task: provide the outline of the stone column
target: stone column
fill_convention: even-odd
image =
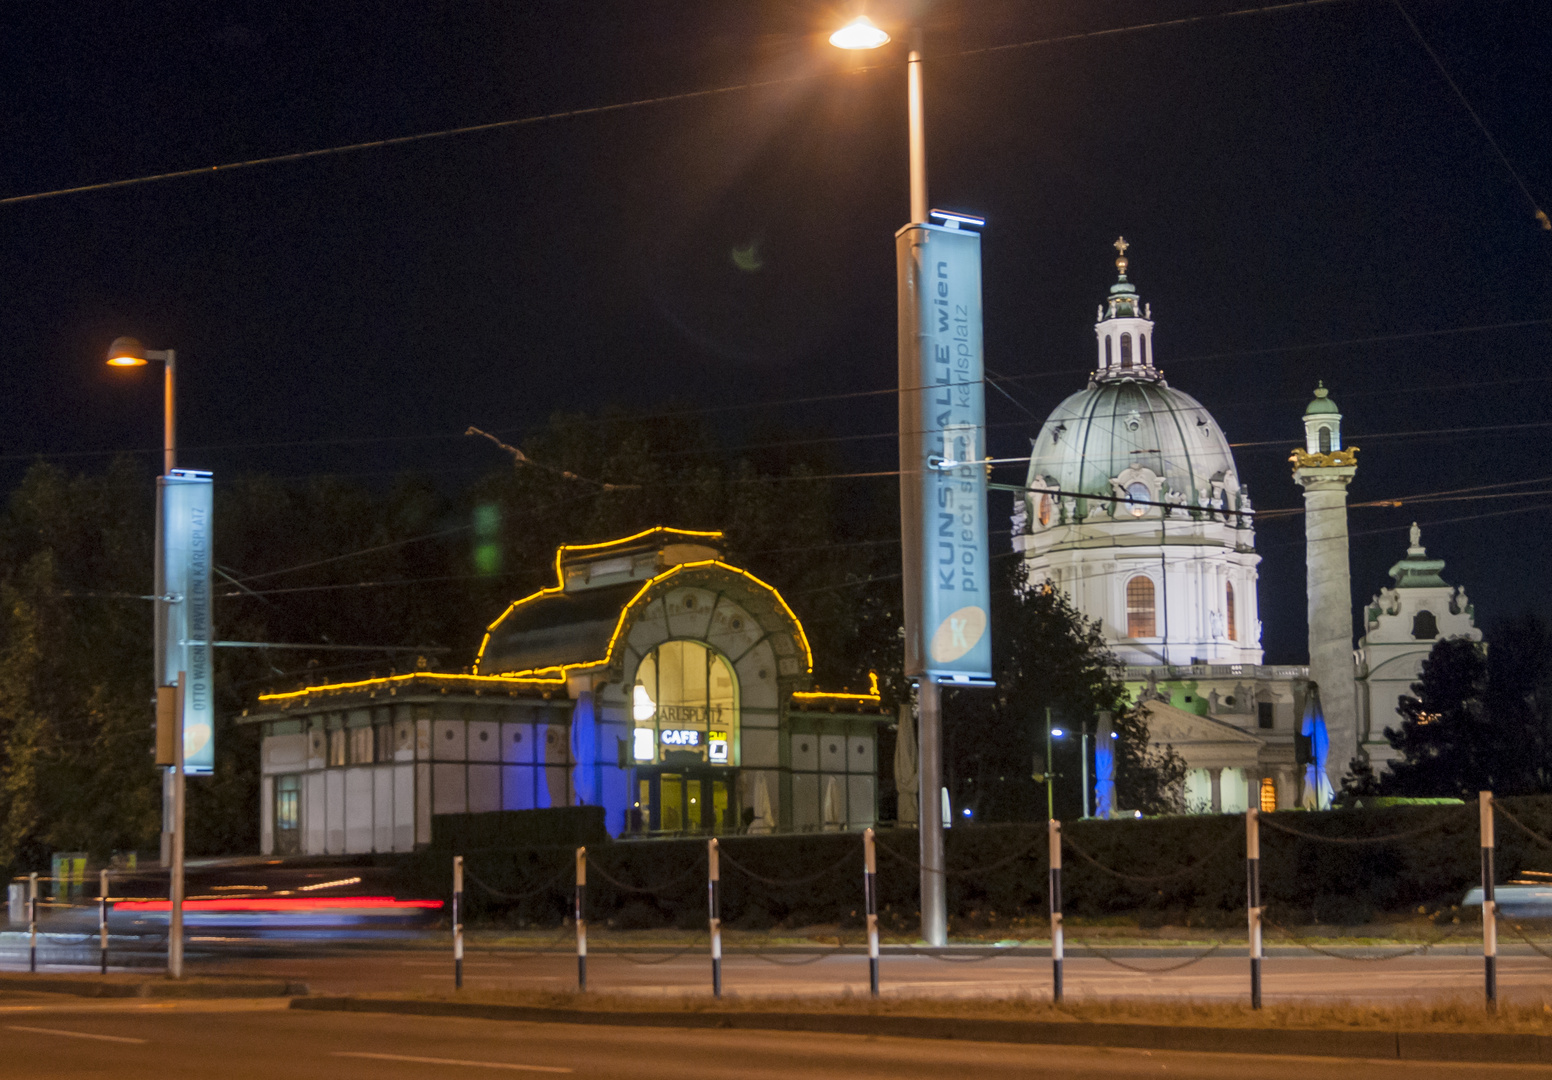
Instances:
[[[1311,454],[1295,452],[1294,480],[1304,489],[1306,516],[1308,627],[1310,679],[1318,684],[1330,746],[1327,768],[1333,790],[1339,787],[1348,765],[1358,751],[1348,528],[1346,510],[1347,488],[1357,469],[1350,454]],[[1335,464],[1341,458],[1351,463]]]
[[[1222,771],[1221,767],[1208,769],[1210,781],[1210,808],[1213,813],[1222,813],[1222,791],[1221,787]]]

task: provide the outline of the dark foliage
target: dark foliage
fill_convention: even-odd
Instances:
[[[1458,638],[1438,642],[1425,660],[1419,681],[1400,700],[1401,726],[1385,730],[1386,739],[1401,754],[1376,781],[1382,795],[1474,797],[1479,790],[1490,790],[1500,795],[1552,792],[1552,633],[1538,617],[1527,615],[1503,621],[1490,636],[1490,647]],[[1366,783],[1356,772],[1344,789]]]
[[[1268,817],[1325,840],[1290,835],[1263,821],[1261,875],[1270,920],[1285,925],[1363,923],[1377,914],[1449,909],[1479,880],[1479,841],[1476,807],[1455,805],[1348,809],[1317,813],[1289,811]],[[1137,918],[1145,925],[1242,926],[1245,916],[1244,819],[1236,815],[1181,816],[1119,821],[1075,821],[1065,824],[1064,910],[1072,916]],[[722,839],[723,917],[728,924],[752,929],[851,922],[862,901],[862,841],[855,833]],[[617,881],[650,888],[643,893],[621,888],[602,874],[589,873],[589,918],[623,928],[705,925],[706,841],[686,840],[613,843],[589,850],[590,863]],[[1047,904],[1047,841],[1044,823],[957,827],[947,833],[948,909],[955,920],[1038,919]],[[572,848],[470,852],[466,863],[482,882],[511,895],[538,890],[514,901],[472,886],[467,899],[472,917],[522,924],[556,925],[570,910]],[[884,830],[879,837],[879,904],[888,933],[915,937],[917,912],[916,832]],[[1552,866],[1548,851],[1506,823],[1498,829],[1498,865],[1503,878]],[[445,895],[450,872],[447,852],[414,856],[414,885],[429,895]],[[1503,799],[1505,807],[1532,828],[1552,836],[1552,796]],[[1077,853],[1079,848],[1109,868],[1140,879],[1191,871],[1162,881],[1125,880],[1101,871]],[[1340,840],[1414,833],[1419,834],[1375,844],[1346,844]]]

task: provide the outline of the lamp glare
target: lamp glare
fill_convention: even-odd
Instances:
[[[1059,728],[1054,728],[1051,732],[1052,736],[1058,738],[1063,737],[1065,733],[1063,729]]]
[[[108,352],[107,364],[111,366],[127,367],[132,366],[142,366],[146,364],[145,349],[138,340],[130,337],[119,337],[114,340]]]
[[[869,50],[878,48],[886,44],[891,40],[888,34],[876,26],[865,16],[861,16],[834,32],[828,39],[833,46],[847,50]]]

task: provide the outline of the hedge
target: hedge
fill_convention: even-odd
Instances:
[[[1479,877],[1478,809],[1475,805],[1364,808],[1262,815],[1262,888],[1270,920],[1292,924],[1360,924],[1379,914],[1456,905]],[[1238,814],[1068,823],[1064,828],[1064,912],[1075,917],[1134,919],[1144,925],[1232,926],[1245,919],[1244,820]],[[720,839],[723,919],[730,927],[754,929],[834,923],[858,925],[862,900],[862,838],[853,832]],[[611,841],[589,846],[589,919],[624,929],[703,926],[706,918],[705,839]],[[998,920],[1043,916],[1047,902],[1047,836],[1043,823],[957,826],[946,833],[948,911],[956,920]],[[469,918],[521,925],[556,925],[570,912],[575,849],[555,845],[465,850]],[[915,830],[883,829],[878,833],[878,890],[885,926],[907,931],[919,917]],[[1504,883],[1525,869],[1552,869],[1552,853],[1500,816],[1497,827],[1498,880]],[[448,895],[450,853],[446,848],[419,853],[404,869],[406,886],[427,895]],[[1503,807],[1541,835],[1552,836],[1552,795],[1501,799]],[[1094,867],[1083,855],[1130,876],[1123,879]],[[1339,841],[1410,834],[1374,844]],[[1328,839],[1292,835],[1277,826]]]

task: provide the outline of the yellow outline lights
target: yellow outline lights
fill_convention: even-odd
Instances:
[[[822,703],[862,705],[866,704],[877,705],[881,704],[877,673],[870,671],[870,691],[866,693],[846,692],[830,692],[812,691],[794,692],[791,696],[795,702],[818,704]]]
[[[565,591],[561,561],[566,552],[595,550],[624,545],[659,532],[687,538],[722,539],[721,531],[692,531],[657,526],[617,540],[583,545],[561,545],[556,554],[557,585],[541,589],[511,604],[486,628],[470,675],[420,672],[378,678],[312,686],[293,691],[258,695],[259,702],[275,703],[299,700],[312,694],[404,684],[416,679],[492,686],[519,686],[526,684],[552,688],[565,686],[571,674],[594,670],[611,664],[634,610],[654,587],[683,572],[697,569],[718,568],[737,575],[770,594],[791,623],[804,660],[804,675],[813,673],[812,651],[801,621],[777,589],[749,572],[717,559],[680,563],[645,581],[621,610],[602,659],[494,675],[480,674],[480,665],[494,629],[515,610],[532,601]],[[874,674],[872,694],[794,694],[806,700],[841,700],[878,703],[877,678]]]
[[[413,672],[405,674],[339,683],[315,685],[294,691],[258,695],[259,702],[278,702],[296,700],[312,694],[406,683],[415,680],[440,681],[512,686],[526,684],[533,684],[552,687],[564,686],[566,680],[563,673],[551,679],[527,676],[489,676],[424,672]]]
[[[559,672],[562,682],[570,673],[590,670],[609,665],[615,657],[617,647],[634,608],[653,587],[684,571],[712,567],[720,568],[743,577],[773,596],[794,627],[798,643],[804,656],[805,674],[812,672],[813,663],[811,648],[801,621],[776,588],[747,571],[717,559],[678,564],[647,580],[622,608],[604,655],[601,659],[556,667],[523,671],[495,676],[479,676],[495,678],[522,678],[544,672]],[[485,650],[495,627],[520,606],[541,597],[563,592],[563,585],[556,585],[541,590],[511,604],[487,629],[476,657],[473,670],[478,675]],[[693,533],[683,530],[651,529],[621,540],[601,544],[569,546],[572,551],[583,547],[596,549],[624,543],[660,531],[691,535],[720,537],[722,533]],[[559,577],[559,557],[557,553],[557,573]],[[559,551],[569,549],[564,545]]]

